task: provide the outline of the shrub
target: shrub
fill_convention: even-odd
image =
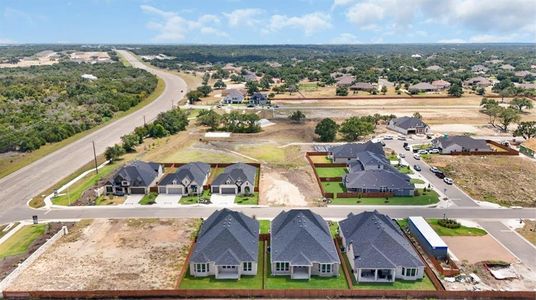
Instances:
[[[446,228],[455,229],[459,228],[462,226],[456,220],[450,219],[444,218],[446,219],[439,219],[438,221],[438,225],[439,225]]]

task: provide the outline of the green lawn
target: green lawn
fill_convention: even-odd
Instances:
[[[342,182],[321,182],[325,192],[332,193],[341,193],[346,191]]]
[[[188,269],[180,284],[180,289],[262,289],[262,275],[264,272],[262,263],[264,260],[264,247],[262,242],[259,242],[259,252],[257,276],[243,276],[238,280],[227,280],[215,279],[214,276],[198,278],[190,276],[190,271]]]
[[[398,161],[399,159],[399,157],[395,154],[392,153],[388,155],[388,159],[391,161]]]
[[[400,173],[405,174],[413,174],[413,172],[409,166],[404,166],[396,165],[395,167]]]
[[[341,266],[338,277],[323,277],[313,276],[308,280],[294,280],[290,279],[290,276],[271,276],[271,271],[270,256],[271,255],[267,254],[267,269],[265,283],[265,288],[268,289],[349,289]]]
[[[338,222],[330,221],[328,221],[329,226],[331,235],[333,238],[338,234],[339,226]]]
[[[410,181],[411,183],[416,184],[423,184],[426,182],[420,179],[412,178]]]
[[[310,82],[306,83],[300,83],[299,86],[299,90],[302,91],[306,92],[315,91],[318,89],[318,86],[316,82]]]
[[[83,193],[98,182],[102,178],[107,176],[119,167],[121,165],[116,163],[106,165],[100,169],[98,174],[90,173],[78,181],[68,188],[63,191],[64,195],[52,198],[53,204],[58,205],[69,205],[75,202],[80,198]]]
[[[48,224],[38,224],[36,225],[31,225],[25,226],[15,233],[3,243],[0,246],[0,259],[5,257],[17,255],[25,253],[28,249],[31,244],[38,238],[45,233]]]
[[[314,156],[309,156],[313,163],[332,163],[331,159],[324,155],[312,155]]]
[[[422,189],[419,189],[420,196],[406,197],[392,197],[387,199],[383,198],[337,198],[332,200],[334,201],[330,204],[339,205],[400,205],[428,205],[433,204],[439,202],[439,198],[438,194],[434,191],[428,191],[424,195]]]
[[[258,203],[259,193],[257,192],[255,192],[251,195],[237,195],[235,199],[235,203],[237,204],[248,205],[257,205]]]
[[[269,220],[259,220],[260,233],[263,234],[269,233],[270,231],[271,221]]]
[[[347,169],[344,167],[318,167],[317,166],[316,171],[319,177],[340,177],[344,176],[347,172]]]
[[[151,205],[155,203],[155,200],[158,195],[158,193],[152,192],[147,194],[139,201],[139,204],[144,205]]]
[[[191,195],[193,196],[182,196],[180,200],[179,201],[180,204],[190,205],[193,204],[197,204],[200,197],[196,195]],[[202,194],[201,197],[201,198],[206,199],[210,199],[210,196],[211,194],[209,189],[205,189]]]
[[[479,228],[462,226],[458,228],[454,229],[447,228],[442,226],[438,224],[438,219],[427,219],[427,221],[436,232],[441,236],[482,236],[488,233],[484,230]]]

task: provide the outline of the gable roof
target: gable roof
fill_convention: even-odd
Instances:
[[[161,165],[157,163],[138,161],[140,160],[135,160],[123,166],[117,171],[114,174],[111,178],[107,183],[108,184],[125,180],[129,182],[131,186],[143,186],[148,187],[154,180],[158,175],[158,171]]]
[[[353,76],[349,75],[343,75],[343,76],[336,78],[336,84],[339,85],[351,85],[352,83],[355,79]]]
[[[423,267],[424,264],[412,246],[398,226],[387,216],[376,211],[370,212],[365,212],[355,215],[350,213],[347,218],[339,222],[341,233],[345,239],[347,249],[351,243],[355,257],[348,257],[354,260],[356,268],[394,268],[399,266],[404,267]]]
[[[451,83],[447,81],[443,80],[435,80],[431,83],[434,87],[435,86],[440,88],[447,87],[451,86]]]
[[[320,216],[307,209],[296,209],[287,212],[283,211],[277,217],[273,219],[271,226],[271,261],[275,262],[279,261],[288,262],[292,265],[304,265],[311,266],[313,262],[322,263],[340,263],[336,248],[332,239],[327,222]]]
[[[439,143],[442,148],[446,148],[453,145],[458,145],[465,149],[489,149],[490,152],[491,149],[485,140],[478,139],[474,139],[468,136],[445,136],[434,139],[434,142]]]
[[[237,163],[229,166],[225,168],[223,172],[216,177],[212,183],[212,185],[216,186],[227,183],[228,178],[231,183],[235,184],[238,182],[243,182],[247,181],[254,185],[257,172],[257,168],[253,166],[243,163]]]
[[[224,97],[230,99],[234,98],[238,98],[239,99],[244,98],[244,94],[240,91],[236,89],[229,89],[226,96]]]
[[[202,185],[204,182],[206,177],[209,173],[211,168],[209,164],[201,162],[193,162],[184,165],[178,168],[175,173],[168,174],[160,181],[159,185],[164,185],[173,184],[174,180],[178,184],[182,183],[183,179],[187,178],[190,182],[195,181],[198,185]]]
[[[390,124],[400,128],[406,129],[421,128],[428,127],[428,125],[418,118],[406,116],[401,117],[390,120]]]
[[[208,218],[203,223],[198,234],[197,242],[190,260],[193,263],[201,263],[214,262],[218,265],[237,265],[241,262],[248,261],[257,261],[258,257],[258,246],[259,222],[241,213],[224,208],[215,212]]]
[[[371,83],[363,82],[357,82],[350,86],[350,89],[363,90],[370,90],[374,89],[374,87]]]
[[[410,91],[413,90],[425,91],[430,90],[437,90],[437,87],[427,82],[422,82],[409,86],[409,88],[408,88]]]
[[[334,158],[357,158],[358,153],[365,151],[369,151],[374,153],[383,154],[384,152],[381,143],[375,143],[371,141],[368,141],[364,143],[350,143],[342,145],[332,147],[330,150]]]
[[[378,189],[382,187],[397,189],[414,189],[414,185],[410,181],[410,177],[388,167],[381,169],[366,169],[362,171],[359,171],[346,174],[343,178],[343,183],[347,189],[356,189],[360,188],[369,189]]]

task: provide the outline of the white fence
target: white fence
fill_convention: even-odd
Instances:
[[[60,238],[66,234],[68,234],[68,230],[66,226],[63,226],[54,236],[49,239],[40,247],[29,256],[26,260],[19,264],[17,268],[14,270],[6,277],[0,282],[0,297],[1,297],[3,290],[7,288],[23,271],[27,268],[38,258],[51,246]]]

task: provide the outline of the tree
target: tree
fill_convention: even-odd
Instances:
[[[382,86],[381,91],[381,92],[384,96],[387,92],[387,86],[383,85],[385,86]]]
[[[259,89],[257,83],[254,81],[248,81],[246,84],[246,89],[248,94],[250,95],[254,94],[254,93],[259,91]]]
[[[337,132],[339,128],[339,126],[336,122],[329,118],[325,118],[318,123],[315,128],[315,134],[316,134],[320,137],[320,141],[323,142],[331,142],[335,140]]]
[[[135,150],[135,146],[139,145],[143,140],[143,137],[138,136],[136,133],[130,133],[132,134],[128,134],[121,137],[123,149],[127,152],[132,152]]]
[[[498,114],[498,117],[503,130],[507,131],[510,124],[519,122],[520,118],[519,112],[516,110],[510,107],[506,108],[501,107]]]
[[[214,89],[222,89],[226,88],[226,84],[220,79],[221,80],[217,80],[214,84]]]
[[[203,95],[201,96],[206,97],[212,92],[212,88],[208,85],[205,84],[197,88],[197,92],[198,91]]]
[[[294,112],[289,116],[289,118],[290,120],[296,123],[301,123],[306,117],[304,113],[299,110],[298,110]]]
[[[495,127],[495,123],[498,116],[502,108],[496,100],[488,98],[482,98],[480,105],[483,109],[482,110],[483,113],[489,116],[489,123],[493,126]]]
[[[196,90],[192,91],[191,91],[186,94],[187,99],[188,99],[190,104],[192,104],[196,101],[199,101],[202,96],[202,93]]]
[[[448,91],[448,94],[455,97],[461,97],[463,93],[463,90],[460,84],[459,83],[456,83],[452,84]]]
[[[422,115],[418,112],[415,112],[413,115],[413,117],[418,119],[422,119]]]
[[[348,88],[343,86],[340,86],[336,88],[336,96],[347,96],[348,94]]]
[[[532,102],[533,101],[527,98],[518,98],[516,97],[510,102],[510,106],[516,109],[520,112],[522,112],[524,108],[531,109],[534,107]]]
[[[476,90],[477,95],[481,95],[481,96],[485,94],[485,89],[482,87],[478,87]]]
[[[290,85],[289,85],[287,89],[290,95],[292,95],[292,93],[294,93],[298,91],[298,89],[296,85],[294,84]]]
[[[188,117],[186,113],[178,108],[165,112],[159,114],[153,124],[154,125],[160,125],[164,128],[167,133],[163,136],[170,134],[174,134],[180,131],[185,130],[189,122]]]
[[[513,134],[514,137],[521,136],[526,139],[530,139],[531,138],[536,137],[536,121],[529,121],[527,122],[521,122],[516,129]]]
[[[211,130],[216,130],[219,126],[221,122],[221,117],[219,114],[212,110],[205,110],[201,112],[200,112],[197,118],[197,124],[206,126],[210,127]]]
[[[161,124],[155,124],[157,125],[150,126],[149,133],[150,136],[154,138],[161,138],[166,136],[170,134],[169,133]]]
[[[374,132],[374,124],[369,121],[359,117],[350,117],[343,122],[340,126],[339,131],[343,136],[346,141],[356,141],[358,138]]]
[[[268,90],[270,87],[271,79],[265,75],[265,76],[260,79],[259,84],[260,89],[264,90]]]
[[[111,146],[106,148],[105,153],[105,157],[107,160],[114,161],[118,159],[124,154],[125,154],[125,151],[123,147],[117,144],[113,146]]]

